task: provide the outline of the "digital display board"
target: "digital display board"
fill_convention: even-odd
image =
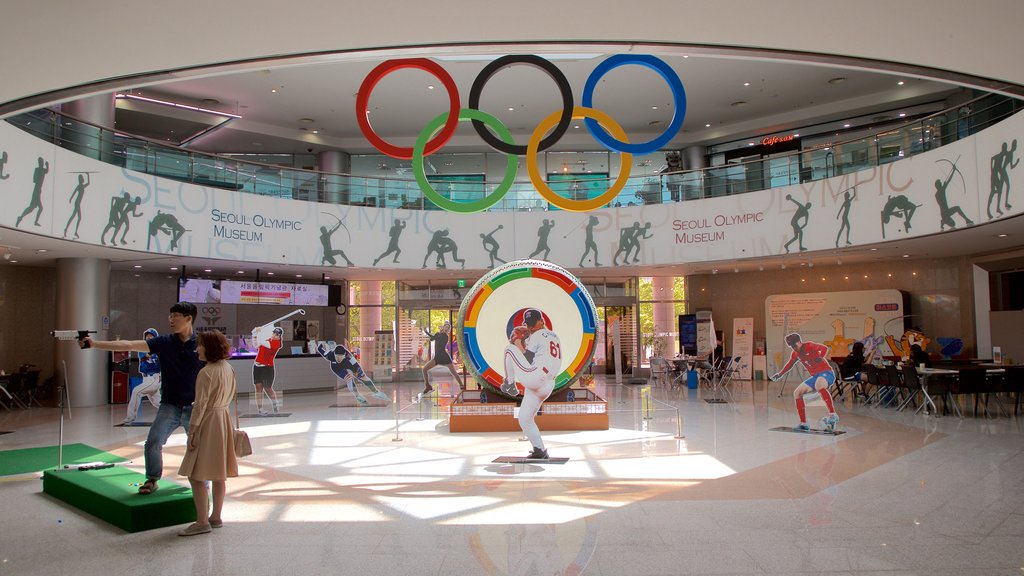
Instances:
[[[329,301],[329,289],[328,285],[299,284],[275,282],[231,281],[225,280],[220,282],[220,302],[226,304],[262,304],[308,306],[327,306]]]

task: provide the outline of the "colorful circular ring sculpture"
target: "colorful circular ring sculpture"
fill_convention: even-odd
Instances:
[[[364,79],[357,93],[356,108],[357,122],[363,134],[372,145],[384,154],[395,158],[408,160],[412,158],[413,148],[399,147],[391,144],[379,137],[370,125],[368,102],[374,88],[382,78],[393,71],[405,68],[416,68],[434,75],[445,87],[449,95],[449,121],[433,140],[425,146],[425,155],[430,155],[446,144],[454,133],[458,123],[458,117],[461,106],[459,94],[456,84],[447,71],[434,61],[424,58],[388,60],[375,67]]]
[[[597,315],[593,301],[581,282],[565,269],[545,261],[521,260],[505,264],[491,271],[476,282],[464,300],[459,312],[456,332],[461,353],[468,371],[487,388],[499,395],[504,373],[504,351],[508,343],[508,319],[522,313],[523,308],[536,308],[541,310],[560,340],[563,353],[562,370],[555,378],[555,391],[570,386],[592,362],[595,346]]]
[[[473,213],[488,209],[500,200],[513,185],[518,168],[518,156],[508,154],[506,169],[502,182],[492,193],[479,200],[467,202],[461,202],[446,198],[437,192],[428,180],[424,168],[424,148],[427,142],[440,127],[447,124],[449,114],[445,112],[434,119],[421,132],[413,148],[413,167],[414,175],[424,195],[436,205],[448,211],[459,213]],[[459,112],[459,120],[470,120],[488,125],[506,142],[513,143],[512,133],[495,117],[482,111],[462,108]]]
[[[535,55],[507,55],[491,62],[479,73],[471,88],[468,105],[470,109],[479,110],[480,96],[487,81],[499,70],[513,64],[525,64],[539,68],[553,79],[562,97],[563,108],[557,124],[552,132],[540,142],[539,151],[546,150],[559,141],[571,124],[573,108],[573,95],[571,87],[565,75],[550,61]],[[527,146],[504,142],[491,134],[482,122],[474,120],[473,125],[475,130],[486,143],[496,150],[510,154],[521,155],[526,154]]]
[[[599,64],[587,79],[582,95],[582,107],[593,108],[593,94],[598,82],[608,72],[618,67],[630,64],[643,65],[657,72],[668,84],[673,94],[674,104],[673,118],[664,132],[658,137],[647,142],[632,144],[614,139],[605,132],[596,121],[590,118],[585,120],[585,125],[594,138],[607,148],[614,151],[631,153],[639,155],[653,153],[669,142],[681,127],[686,111],[686,94],[680,79],[671,67],[662,60],[651,55],[633,54],[622,54],[612,56]]]
[[[460,110],[457,86],[446,71],[433,61],[423,58],[389,60],[377,66],[365,78],[357,95],[356,109],[359,126],[367,140],[379,151],[391,157],[413,161],[422,167],[423,158],[435,152],[451,139],[460,119],[469,116],[477,133],[493,148],[510,155],[526,154],[531,182],[548,202],[561,209],[575,211],[592,210],[610,202],[623,188],[629,176],[633,154],[646,154],[654,152],[669,142],[681,127],[686,112],[686,95],[679,77],[668,64],[654,55],[614,55],[598,65],[588,78],[583,93],[582,106],[572,107],[572,91],[564,75],[549,61],[534,55],[508,55],[493,61],[479,73],[472,86],[468,111],[483,113],[477,108],[484,85],[499,69],[514,64],[526,64],[543,69],[556,83],[563,100],[563,109],[545,118],[533,132],[530,143],[525,147],[516,144],[495,126],[502,125],[493,115],[474,117]],[[434,134],[418,148],[407,148],[395,146],[385,141],[374,132],[368,121],[370,93],[382,77],[395,70],[410,67],[427,71],[441,80],[449,93],[450,107],[439,132],[433,121],[423,132]],[[630,144],[624,131],[607,115],[591,106],[596,85],[610,70],[629,64],[639,64],[655,70],[669,84],[674,100],[674,113],[668,128],[656,139],[637,144]],[[537,154],[555,144],[564,134],[573,118],[584,118],[588,131],[608,150],[622,154],[620,174],[606,192],[596,198],[579,201],[567,199],[555,193],[547,184],[537,165]],[[416,175],[423,194],[445,210],[465,213],[483,210],[498,202],[511,187],[511,177],[507,173],[500,186],[485,198],[474,202],[454,202],[437,194],[424,176]],[[486,129],[488,124],[498,133],[497,138]]]
[[[582,212],[598,208],[614,199],[626,184],[631,172],[632,155],[628,153],[621,154],[619,175],[607,191],[596,197],[585,200],[573,200],[560,196],[549,187],[542,177],[538,164],[538,154],[540,138],[555,122],[557,113],[553,113],[541,121],[535,129],[529,142],[526,156],[527,170],[538,192],[546,200],[564,210]],[[593,119],[607,126],[617,138],[626,139],[625,131],[609,116],[598,110],[574,106],[572,117],[575,119],[580,118]]]

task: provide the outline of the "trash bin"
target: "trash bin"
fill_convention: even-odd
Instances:
[[[698,372],[695,370],[691,370],[687,372],[687,385],[688,389],[698,389]]]

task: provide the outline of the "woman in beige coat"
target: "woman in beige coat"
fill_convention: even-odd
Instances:
[[[178,533],[181,537],[207,533],[222,526],[221,512],[225,495],[227,477],[237,477],[237,463],[233,448],[233,428],[229,408],[236,395],[236,380],[234,371],[227,361],[230,354],[230,346],[224,335],[216,329],[199,333],[197,349],[200,360],[207,362],[198,375],[196,383],[196,392],[189,429],[187,449],[178,473],[187,476],[192,489],[197,521]],[[206,480],[212,484],[213,511],[207,517],[208,503]]]

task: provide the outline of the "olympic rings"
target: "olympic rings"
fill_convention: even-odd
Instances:
[[[374,147],[390,157],[407,160],[412,158],[413,152],[412,148],[394,146],[381,138],[374,132],[369,122],[368,102],[374,87],[384,76],[393,71],[404,68],[415,68],[423,70],[435,76],[445,87],[449,95],[450,105],[448,122],[435,139],[426,146],[425,155],[430,155],[446,144],[453,135],[457,126],[459,113],[461,106],[457,86],[447,71],[435,62],[425,58],[387,60],[373,69],[364,79],[357,94],[356,107],[356,119],[361,131]]]
[[[518,63],[527,64],[541,69],[554,80],[562,97],[563,105],[561,116],[554,130],[540,143],[539,151],[546,150],[556,143],[564,134],[571,123],[573,107],[573,96],[571,86],[563,73],[550,61],[535,55],[507,55],[491,62],[479,73],[471,88],[468,108],[479,111],[479,100],[485,84],[497,71],[506,66]],[[473,127],[483,140],[494,149],[509,154],[521,155],[526,154],[527,146],[503,142],[492,135],[480,121],[474,120]]]
[[[479,73],[471,88],[468,109],[460,109],[458,89],[450,75],[436,63],[425,58],[396,59],[383,62],[369,73],[360,87],[356,100],[357,122],[365,137],[376,149],[391,157],[413,161],[416,179],[424,195],[440,207],[453,212],[468,213],[485,210],[499,201],[513,185],[519,155],[525,155],[531,183],[552,206],[571,211],[590,211],[608,203],[621,192],[629,178],[633,154],[642,155],[654,152],[666,145],[682,126],[686,110],[686,95],[680,78],[665,61],[651,55],[622,54],[612,56],[599,64],[587,79],[582,96],[582,106],[572,106],[572,91],[564,74],[549,61],[535,55],[507,55],[494,60]],[[384,75],[402,68],[417,68],[432,74],[442,82],[449,94],[450,110],[433,120],[422,130],[414,148],[399,147],[386,142],[373,131],[368,118],[368,102],[373,89]],[[630,144],[624,130],[606,114],[592,107],[594,90],[602,77],[613,69],[628,64],[638,64],[654,70],[667,82],[673,94],[674,108],[672,120],[662,135],[647,142]],[[493,148],[510,156],[502,183],[490,194],[479,201],[457,202],[443,197],[432,188],[423,171],[423,158],[435,152],[451,139],[460,120],[470,119],[477,133]],[[538,167],[537,154],[558,142],[574,118],[584,118],[587,129],[596,140],[607,149],[622,154],[619,176],[606,192],[595,198],[581,201],[570,200],[555,193],[547,184]],[[510,132],[497,118],[479,110],[479,100],[486,82],[502,67],[520,63],[540,68],[554,80],[562,97],[563,109],[548,116],[535,128],[526,147],[515,144]],[[498,136],[487,130],[488,125]]]
[[[537,160],[537,153],[541,136],[555,123],[558,111],[542,120],[535,129],[529,142],[526,157],[527,169],[533,183],[541,196],[559,208],[570,211],[584,212],[598,208],[612,200],[624,187],[630,175],[632,160],[632,154],[621,152],[619,176],[607,191],[594,198],[585,200],[570,200],[555,193],[546,183],[540,173]],[[602,111],[583,107],[574,107],[572,115],[573,119],[582,118],[592,119],[607,126],[617,138],[626,139],[625,131],[609,116]]]
[[[612,56],[599,64],[587,79],[582,96],[582,107],[592,109],[593,93],[598,81],[608,72],[615,68],[629,64],[638,64],[653,69],[668,83],[675,101],[675,107],[672,120],[662,135],[645,143],[629,144],[613,138],[606,133],[594,119],[589,118],[585,120],[586,127],[593,137],[610,150],[641,155],[648,154],[656,151],[669,142],[681,127],[686,112],[686,97],[684,88],[677,74],[662,60],[650,55],[628,54],[621,54]]]
[[[518,156],[508,154],[506,170],[501,184],[489,195],[479,200],[468,202],[459,202],[444,197],[434,190],[425,173],[424,166],[424,148],[427,142],[441,126],[448,124],[448,114],[446,111],[434,119],[422,130],[414,145],[412,158],[414,175],[424,195],[436,205],[451,212],[462,213],[472,213],[486,210],[499,201],[513,185],[518,168]],[[458,120],[470,120],[491,126],[504,142],[513,143],[513,137],[510,131],[495,117],[482,111],[473,109],[463,109],[459,111]]]

